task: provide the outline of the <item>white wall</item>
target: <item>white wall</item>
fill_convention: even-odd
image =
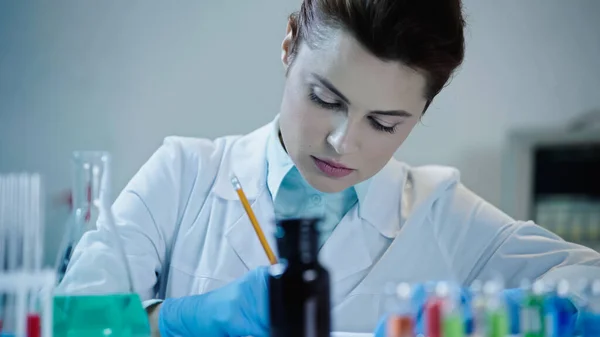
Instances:
[[[592,0],[563,1],[559,0],[508,0],[498,1],[467,0],[466,4],[467,20],[469,25],[466,61],[460,72],[448,88],[440,96],[432,110],[427,113],[424,123],[405,143],[398,154],[413,164],[442,163],[459,167],[466,184],[494,204],[499,204],[501,197],[501,154],[504,137],[509,129],[517,127],[534,127],[559,126],[579,114],[600,108],[600,1]]]
[[[279,60],[287,15],[299,5],[299,0],[273,1],[214,0],[210,1],[64,1],[0,1],[0,171],[35,170],[46,174],[48,191],[52,195],[69,186],[68,156],[73,149],[106,149],[114,154],[115,188],[119,190],[168,134],[208,137],[247,132],[269,121],[278,111],[284,75]],[[457,166],[463,173],[463,181],[494,204],[500,200],[500,162],[503,137],[508,129],[517,126],[559,125],[580,113],[600,107],[600,23],[600,0],[512,0],[498,1],[468,0],[466,4],[469,24],[467,60],[460,73],[427,113],[426,118],[399,152],[401,158],[413,164],[436,163]],[[66,212],[50,204],[48,211],[48,263],[52,258]]]

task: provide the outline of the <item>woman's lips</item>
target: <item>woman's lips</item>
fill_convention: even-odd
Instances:
[[[320,159],[313,156],[312,158],[316,165],[318,169],[326,175],[330,177],[337,178],[341,178],[347,176],[356,170],[349,168],[342,164],[332,161],[325,159]]]

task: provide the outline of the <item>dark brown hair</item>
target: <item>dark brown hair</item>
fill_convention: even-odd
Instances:
[[[327,38],[328,29],[333,28],[342,29],[354,36],[358,42],[378,58],[387,61],[398,61],[423,73],[427,79],[425,97],[428,101],[427,106],[446,84],[454,71],[463,61],[465,48],[464,31],[465,24],[462,12],[461,0],[303,0],[300,11],[292,14],[289,18],[294,37],[290,46],[289,61],[292,63],[302,41],[315,48],[320,41]]]

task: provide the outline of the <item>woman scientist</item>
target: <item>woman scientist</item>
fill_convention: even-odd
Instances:
[[[517,288],[522,280],[600,278],[600,255],[589,249],[563,240],[531,222],[515,221],[460,184],[458,170],[441,166],[411,167],[392,158],[461,62],[464,54],[464,25],[460,0],[303,0],[300,11],[290,17],[282,47],[282,61],[287,77],[280,111],[271,123],[242,137],[232,136],[212,140],[169,137],[130,182],[114,203],[114,211],[132,269],[134,285],[147,304],[153,326],[164,336],[266,336],[268,329],[266,267],[269,263],[229,179],[234,174],[238,177],[265,232],[271,233],[274,219],[325,213],[321,239],[320,260],[331,272],[333,320],[335,331],[373,332],[383,313],[383,287],[390,281],[425,282],[431,280],[454,280],[467,287],[473,280],[503,275],[508,288]],[[80,250],[79,259],[89,259],[89,268],[109,268],[92,244]],[[70,269],[68,273],[86,273],[83,267]],[[108,288],[118,278],[102,280]]]

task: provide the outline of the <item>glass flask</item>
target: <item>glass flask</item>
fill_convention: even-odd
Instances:
[[[54,299],[53,333],[55,337],[98,336],[140,337],[151,335],[147,315],[142,305],[140,297],[134,292],[128,260],[111,211],[109,196],[110,176],[110,155],[105,152],[90,152],[75,152],[72,157],[73,175],[71,199],[72,199],[72,213],[65,228],[65,235],[56,261],[57,283]]]

